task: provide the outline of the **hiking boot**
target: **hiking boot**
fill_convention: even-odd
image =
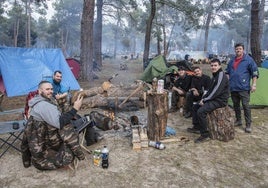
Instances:
[[[185,118],[189,118],[193,116],[192,115],[191,112],[187,112],[184,116]]]
[[[22,152],[22,157],[23,165],[25,168],[29,168],[31,165],[31,156],[30,152]]]
[[[251,133],[252,131],[251,127],[248,125],[247,125],[245,129],[246,134],[247,133]]]
[[[188,132],[196,134],[200,134],[200,130],[199,130],[194,127],[190,128],[187,128],[187,130]]]
[[[242,121],[240,120],[236,120],[234,124],[234,126],[242,126]]]
[[[200,143],[205,142],[210,140],[210,137],[207,135],[202,135],[193,142],[198,143]]]

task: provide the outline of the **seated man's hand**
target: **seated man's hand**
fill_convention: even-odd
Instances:
[[[192,88],[193,94],[195,96],[199,96],[199,93],[197,89],[196,88]]]
[[[78,111],[81,107],[82,105],[83,96],[80,94],[79,94],[76,101],[74,102],[73,107],[74,108]]]

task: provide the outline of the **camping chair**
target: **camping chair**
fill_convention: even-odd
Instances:
[[[20,152],[21,152],[20,147],[19,149],[20,144],[19,144],[22,140],[20,137],[22,134],[24,130],[25,126],[25,121],[23,120],[19,120],[21,121],[14,121],[0,122],[0,134],[2,135],[6,134],[9,136],[2,136],[1,135],[0,140],[2,143],[0,146],[0,158],[11,148],[12,148]]]

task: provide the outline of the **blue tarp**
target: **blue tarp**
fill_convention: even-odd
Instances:
[[[7,96],[11,97],[25,95],[32,91],[36,90],[39,82],[46,76],[52,76],[55,70],[59,70],[63,73],[63,77],[62,84],[66,87],[72,90],[79,90],[80,87],[72,72],[67,63],[62,53],[61,49],[48,49],[26,48],[0,47],[0,69],[2,76],[4,85],[6,90]]]

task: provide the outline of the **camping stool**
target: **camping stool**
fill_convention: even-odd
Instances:
[[[8,136],[2,136],[0,137],[0,141],[3,142],[0,147],[0,150],[2,150],[0,154],[0,158],[11,148],[12,148],[20,152],[21,152],[20,147],[20,143],[18,148],[17,144],[21,142],[22,140],[20,137],[22,134],[24,130],[25,126],[25,121],[23,120],[19,120],[21,121],[13,121],[1,122],[0,125],[0,134],[8,134]]]

